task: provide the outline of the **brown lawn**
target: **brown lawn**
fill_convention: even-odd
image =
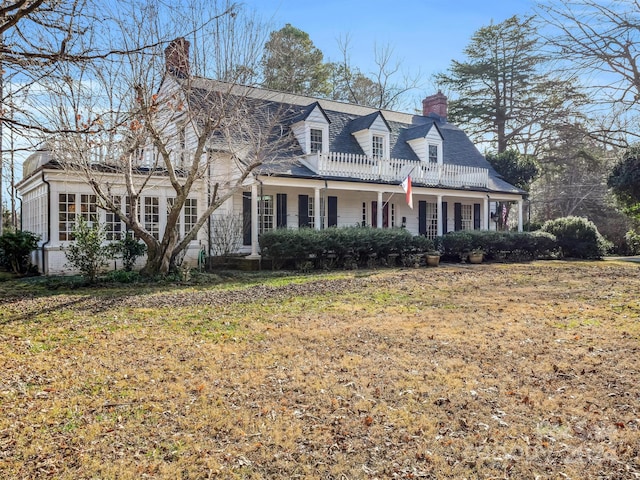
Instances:
[[[137,286],[124,290],[94,289],[40,295],[21,283],[0,284],[4,298],[0,302],[0,478],[129,479],[151,478],[326,479],[447,478],[640,479],[640,264],[605,262],[538,262],[530,264],[445,265],[440,268],[343,272],[282,278],[266,274],[247,284],[200,287],[176,286],[159,291]]]

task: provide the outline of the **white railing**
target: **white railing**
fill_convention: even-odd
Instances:
[[[462,187],[488,187],[488,169],[484,168],[463,166],[464,165],[427,163],[403,159],[378,159],[361,155],[332,152],[309,155],[302,159],[302,163],[318,175],[350,178],[371,181],[402,182],[410,173],[413,183],[433,186]]]

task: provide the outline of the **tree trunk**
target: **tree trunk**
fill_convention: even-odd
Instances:
[[[171,245],[167,245],[163,242],[162,244],[153,246],[147,245],[147,262],[141,271],[141,275],[150,277],[160,275],[167,275],[170,271],[172,257],[175,244],[175,235],[170,235],[169,244]]]

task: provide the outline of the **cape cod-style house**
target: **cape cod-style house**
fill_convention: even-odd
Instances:
[[[403,113],[249,87],[229,86],[215,80],[199,78],[195,83],[200,91],[237,91],[268,109],[284,111],[279,128],[293,139],[292,144],[253,172],[243,184],[243,188],[226,201],[211,217],[237,215],[244,219],[243,242],[238,252],[256,258],[260,256],[258,239],[261,232],[277,228],[325,228],[360,225],[376,228],[406,228],[412,233],[433,237],[460,230],[495,229],[496,202],[511,202],[517,213],[518,229],[522,229],[524,192],[501,179],[463,131],[447,121],[447,98],[441,93],[424,98],[421,114]],[[95,194],[87,182],[60,167],[47,149],[35,153],[24,162],[22,180],[18,186],[22,201],[22,228],[41,235],[40,249],[32,259],[45,274],[69,272],[63,249],[70,239],[70,233],[77,216],[94,217],[107,226],[111,240],[120,238],[125,229],[118,217],[97,207]],[[160,177],[141,199],[140,216],[146,227],[158,234],[163,231],[167,207],[175,194],[169,183]],[[162,89],[180,91],[189,75],[188,42],[180,38],[166,50],[167,72]],[[207,181],[195,184],[182,212],[179,227],[184,236],[207,205]],[[205,225],[187,251],[187,261],[195,261],[202,248],[207,252],[214,241],[212,230]],[[401,182],[411,178],[412,209]],[[189,134],[179,140],[188,149]],[[115,185],[122,180],[115,176],[109,180]]]

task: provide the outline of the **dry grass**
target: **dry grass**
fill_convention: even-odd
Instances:
[[[437,269],[385,270],[271,280],[235,288],[168,289],[162,292],[77,291],[72,294],[11,296],[0,302],[0,478],[171,478],[301,478],[344,479],[377,478],[618,478],[640,478],[640,299],[640,266],[620,263],[547,262],[515,265],[444,266]]]

